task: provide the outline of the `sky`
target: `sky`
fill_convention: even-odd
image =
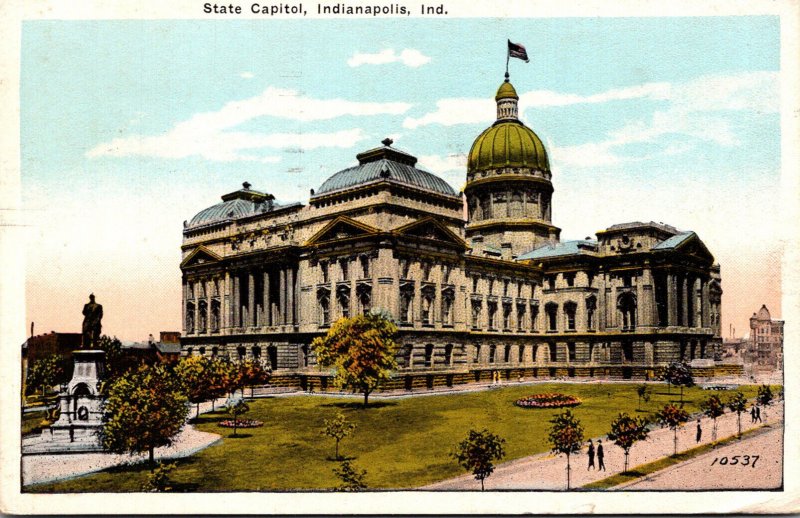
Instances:
[[[780,232],[780,23],[776,15],[672,18],[370,19],[27,21],[23,23],[20,82],[22,204],[31,227],[26,240],[26,326],[35,321],[36,333],[80,331],[82,306],[92,291],[104,308],[104,333],[139,341],[162,330],[180,330],[180,249],[183,222],[247,181],[284,202],[302,201],[330,175],[356,163],[355,155],[391,137],[397,147],[418,156],[420,167],[439,175],[459,191],[465,183],[465,156],[478,133],[495,120],[494,94],[503,79],[507,38],[526,46],[531,62],[510,61],[511,80],[520,95],[520,118],[544,140],[553,170],[553,224],[562,228],[562,239],[581,239],[615,223],[653,220],[697,232],[721,265],[723,281],[723,335],[748,333],[748,317],[766,303],[775,319],[781,316],[781,257],[787,237]]]

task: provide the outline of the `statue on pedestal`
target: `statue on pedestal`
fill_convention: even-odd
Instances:
[[[84,318],[82,328],[82,348],[93,348],[97,343],[101,334],[101,322],[103,315],[102,305],[96,303],[94,294],[89,295],[90,302],[84,305],[83,312]]]

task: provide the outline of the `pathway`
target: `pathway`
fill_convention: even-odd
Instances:
[[[546,453],[514,460],[497,466],[494,473],[484,481],[487,490],[512,489],[566,490],[566,457]],[[607,477],[622,471],[624,459],[622,450],[604,437],[606,471],[586,470],[588,459],[584,451],[571,457],[571,487],[576,488]],[[636,443],[630,451],[629,465],[630,469],[673,454],[673,432],[668,429],[656,429],[650,432],[648,440]],[[700,420],[703,433],[700,443],[695,442],[696,420],[689,423],[678,432],[678,452],[711,442],[712,420],[704,417]],[[428,485],[422,489],[449,490],[477,490],[481,485],[470,474]],[[735,435],[737,431],[736,414],[727,413],[718,419],[718,440]],[[783,402],[767,408],[768,423],[783,423]],[[749,414],[742,414],[742,431],[761,425],[751,423]],[[703,489],[697,485],[694,489]]]

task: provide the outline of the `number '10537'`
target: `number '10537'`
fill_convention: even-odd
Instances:
[[[712,463],[712,466],[716,464],[732,466],[736,465],[745,466],[750,466],[754,468],[760,456],[756,455],[751,456],[749,455],[743,455],[741,456],[737,455],[730,457],[724,456],[715,458]]]

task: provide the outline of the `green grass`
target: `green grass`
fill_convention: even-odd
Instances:
[[[630,482],[637,479],[662,470],[693,458],[710,451],[716,447],[723,446],[739,440],[740,438],[733,436],[716,442],[714,446],[707,444],[693,448],[677,454],[635,467],[627,472],[620,473],[591,483],[581,487],[584,489],[606,489]],[[741,435],[742,438],[767,432],[766,425],[762,426],[744,431]]]
[[[488,429],[506,439],[506,461],[549,450],[547,439],[548,421],[558,410],[519,409],[512,403],[520,397],[538,392],[560,392],[578,396],[584,403],[573,410],[584,426],[586,438],[606,435],[611,419],[621,412],[648,416],[666,403],[679,399],[676,388],[669,395],[665,386],[654,385],[652,400],[637,410],[636,384],[582,384],[549,383],[540,385],[512,386],[477,392],[373,401],[367,410],[360,409],[360,399],[302,396],[259,399],[251,403],[251,411],[244,417],[264,421],[263,428],[240,430],[241,438],[230,438],[232,430],[217,427],[216,422],[227,417],[223,413],[205,414],[196,423],[200,430],[222,434],[225,439],[187,459],[177,461],[178,467],[171,475],[177,490],[194,491],[255,491],[293,489],[309,490],[330,489],[339,484],[331,469],[339,464],[333,461],[334,441],[319,434],[324,420],[341,411],[358,426],[355,433],[341,442],[341,454],[351,459],[356,467],[368,470],[366,481],[370,488],[409,488],[416,487],[465,473],[448,454],[470,429]],[[37,492],[95,492],[138,491],[146,477],[147,467],[121,467],[71,480],[25,488]],[[698,411],[699,402],[711,394],[692,387],[683,393],[688,412]],[[747,397],[755,397],[756,386],[741,388]]]
[[[43,422],[46,415],[46,411],[42,410],[40,411],[36,411],[24,413],[22,415],[22,424],[21,428],[22,436],[35,433],[39,431],[43,428]]]

